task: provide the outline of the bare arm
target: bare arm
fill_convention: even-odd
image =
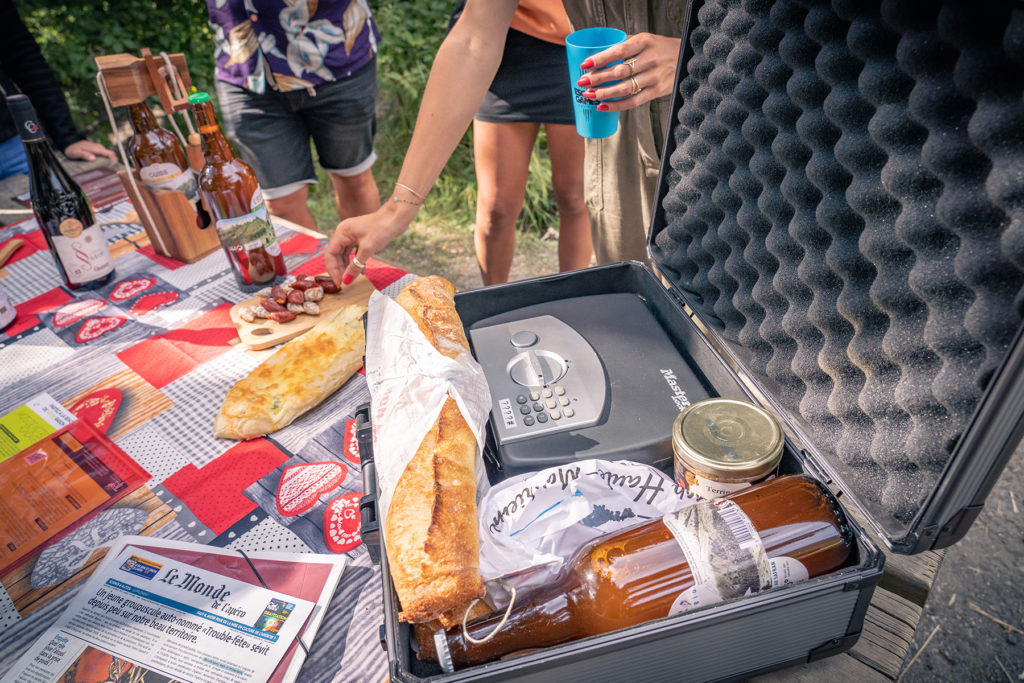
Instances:
[[[358,265],[349,261],[352,255],[363,263],[409,227],[424,196],[429,192],[472,120],[498,68],[508,28],[519,0],[468,0],[462,15],[442,44],[435,57],[420,107],[415,128],[399,176],[399,183],[391,200],[387,201],[374,213],[341,221],[329,243],[325,255],[328,273],[339,283],[348,284],[360,271]]]

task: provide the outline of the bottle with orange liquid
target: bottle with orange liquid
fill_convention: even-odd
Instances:
[[[226,253],[239,286],[244,289],[256,288],[272,284],[286,274],[284,259],[255,174],[249,166],[235,157],[226,139],[221,132],[209,95],[205,93],[195,93],[188,98],[195,113],[201,139],[205,164],[199,175],[199,189],[204,203],[212,215],[219,239]]]
[[[504,610],[467,622],[468,640],[461,626],[435,634],[434,642],[443,667],[447,670],[491,661],[511,652],[549,646],[638,624],[720,601],[819,576],[840,569],[854,559],[854,538],[844,513],[830,491],[806,475],[789,475],[751,487],[728,497],[704,501],[663,518],[595,539],[581,547],[567,563],[558,582],[517,598],[503,626]]]

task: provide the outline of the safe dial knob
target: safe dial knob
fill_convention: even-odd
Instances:
[[[509,375],[513,381],[520,385],[530,387],[541,386],[556,382],[565,375],[567,368],[567,362],[558,354],[547,350],[530,350],[518,354],[511,359],[507,367]]]

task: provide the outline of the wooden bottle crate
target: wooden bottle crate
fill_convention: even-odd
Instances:
[[[165,256],[190,263],[207,255],[221,247],[213,224],[201,229],[197,225],[195,209],[182,192],[175,190],[152,189],[142,182],[135,170],[127,167],[117,173],[136,210],[152,245],[157,252]],[[168,55],[173,69],[168,69],[166,62],[145,48],[140,58],[130,54],[103,55],[95,58],[104,87],[101,92],[113,107],[122,107],[144,101],[148,96],[157,95],[167,115],[188,109],[187,96],[191,83],[184,54]],[[190,166],[197,172],[202,168],[203,158],[198,136],[191,136],[185,147]],[[178,91],[185,94],[176,98],[169,85],[172,79],[177,83]]]

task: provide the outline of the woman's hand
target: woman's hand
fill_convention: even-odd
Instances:
[[[640,33],[628,37],[625,41],[592,56],[579,65],[586,73],[576,82],[579,87],[590,87],[583,95],[589,99],[599,100],[598,111],[625,111],[672,92],[675,82],[675,73],[681,39],[646,33]],[[610,67],[606,66],[620,60],[623,62]]]
[[[327,271],[334,281],[341,286],[348,285],[363,271],[368,260],[395,238],[407,230],[418,208],[402,202],[388,201],[373,213],[347,219],[339,223],[327,246],[324,257]]]

